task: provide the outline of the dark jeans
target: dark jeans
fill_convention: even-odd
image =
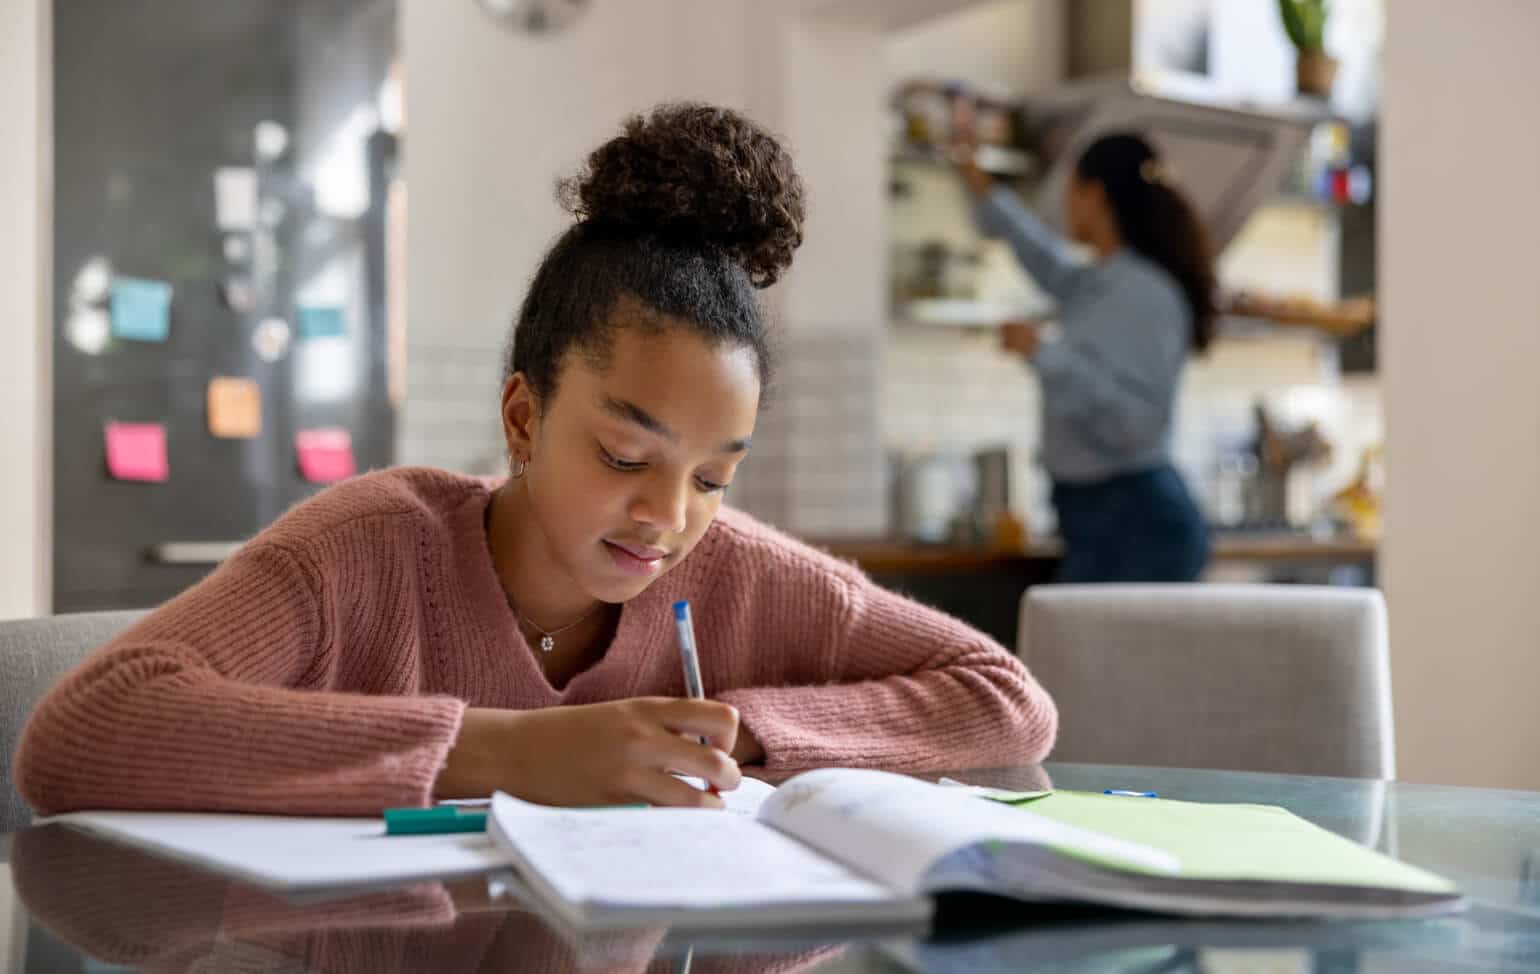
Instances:
[[[1058,579],[1067,583],[1116,582],[1184,582],[1197,580],[1207,562],[1210,542],[1207,526],[1179,473],[1167,464],[1151,470],[1121,475],[1090,484],[1055,483],[1052,494],[1067,552]]]

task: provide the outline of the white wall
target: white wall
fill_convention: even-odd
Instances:
[[[7,345],[0,364],[0,453],[7,461],[6,476],[0,480],[0,537],[6,553],[0,560],[0,619],[45,614],[50,603],[49,562],[51,461],[49,457],[50,387],[48,380],[48,325],[49,255],[47,174],[49,170],[49,92],[51,3],[47,0],[12,0],[0,5],[0,118],[5,118],[8,137],[0,146],[0,212],[7,215],[0,223],[0,320]],[[0,961],[19,970],[25,930],[6,866],[0,865]]]
[[[0,455],[6,459],[6,476],[0,480],[0,540],[5,548],[0,563],[0,619],[45,614],[50,605],[51,470],[49,426],[51,422],[49,275],[51,238],[48,230],[50,153],[51,0],[11,0],[0,5],[0,117],[6,120],[7,137],[0,145],[0,219],[0,322],[7,349],[0,363]],[[0,964],[20,970],[26,929],[10,880],[9,867],[0,864]]]
[[[505,29],[473,4],[404,0],[401,35],[405,60],[407,129],[404,150],[406,182],[410,195],[407,245],[408,391],[400,445],[401,460],[457,467],[496,464],[500,356],[513,314],[542,251],[567,223],[554,199],[554,180],[575,170],[587,151],[618,130],[625,117],[669,98],[694,97],[741,105],[746,95],[739,58],[749,45],[740,4],[695,0],[597,4],[572,28],[556,35],[533,37]]]
[[[777,80],[785,102],[779,124],[788,138],[799,171],[808,184],[809,208],[804,241],[786,281],[784,319],[793,328],[837,328],[879,332],[885,317],[885,256],[882,249],[885,157],[881,31],[867,24],[811,20],[789,20],[783,29],[786,70]]]
[[[963,79],[1016,96],[1045,90],[1064,77],[1064,34],[1066,27],[1063,4],[1050,0],[996,0],[916,24],[891,34],[886,46],[889,86],[917,76],[939,79]]]
[[[5,120],[6,137],[0,145],[0,262],[0,317],[7,348],[0,360],[0,451],[8,468],[0,484],[0,540],[5,546],[0,561],[0,619],[45,614],[50,604],[51,473],[50,294],[50,147],[51,143],[50,74],[51,0],[11,0],[0,5],[0,117]]]
[[[1395,0],[1388,8],[1381,161],[1380,281],[1384,384],[1388,422],[1388,504],[1382,578],[1391,611],[1399,768],[1409,780],[1540,788],[1540,711],[1534,700],[1540,681],[1540,384],[1534,376],[1540,359],[1540,180],[1540,120],[1534,101],[1540,78],[1533,42],[1540,36],[1540,4],[1529,0]]]
[[[552,36],[532,37],[503,29],[474,4],[405,0],[401,14],[406,83],[405,175],[410,197],[407,239],[408,378],[399,454],[402,461],[492,472],[503,466],[496,408],[502,353],[514,312],[540,256],[568,221],[553,200],[554,180],[575,170],[587,152],[615,133],[625,117],[671,99],[707,100],[744,109],[787,139],[811,195],[806,241],[789,276],[766,299],[787,333],[879,336],[885,307],[882,238],[882,25],[842,4],[767,4],[744,0],[671,0],[595,4],[572,29]],[[774,481],[783,495],[814,480],[797,469],[820,464],[823,482],[855,484],[848,503],[827,494],[760,505],[791,514],[818,507],[827,521],[844,524],[833,515],[881,523],[870,502],[881,491],[875,408],[855,409],[829,429],[867,447],[853,454],[806,453],[795,410],[784,410],[756,434],[756,452],[777,455],[778,463],[758,462],[755,487]],[[844,473],[824,467],[832,455],[845,457]],[[742,504],[753,490],[735,490],[734,502]]]
[[[567,224],[552,195],[556,178],[573,172],[586,153],[617,130],[626,116],[672,98],[692,97],[742,105],[746,93],[740,57],[748,46],[742,3],[711,0],[657,0],[644,4],[597,4],[566,33],[533,37],[505,29],[471,3],[446,5],[432,0],[405,0],[401,38],[406,56],[408,139],[406,147],[407,176],[413,202],[409,249],[413,340],[478,343],[507,325],[526,278],[551,238]]]

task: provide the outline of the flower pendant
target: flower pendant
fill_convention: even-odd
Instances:
[[[543,635],[540,644],[540,648],[543,653],[549,653],[553,651],[555,644],[553,637],[549,635]]]

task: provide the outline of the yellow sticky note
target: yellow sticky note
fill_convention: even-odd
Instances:
[[[216,437],[229,438],[253,438],[260,435],[262,427],[261,392],[257,381],[246,378],[219,377],[211,380],[208,387],[208,418],[210,433]]]

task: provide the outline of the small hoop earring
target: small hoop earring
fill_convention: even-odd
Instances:
[[[510,470],[511,478],[515,480],[521,479],[525,474],[527,469],[528,461],[522,458],[513,458]]]

